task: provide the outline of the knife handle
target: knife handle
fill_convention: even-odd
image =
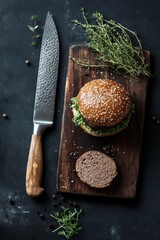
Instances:
[[[27,166],[26,175],[26,191],[29,196],[34,197],[41,195],[44,190],[41,186],[41,182],[43,169],[42,147],[42,143],[41,139],[42,139],[41,135],[32,135],[30,148]]]

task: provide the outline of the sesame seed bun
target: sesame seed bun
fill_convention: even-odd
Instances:
[[[118,133],[127,127],[130,121],[131,116],[134,111],[134,104],[132,104],[129,94],[123,85],[115,81],[106,79],[96,79],[98,80],[93,80],[85,84],[80,90],[77,96],[71,99],[72,103],[73,121],[76,125],[80,126],[85,132],[93,136],[102,137],[114,135]]]
[[[82,115],[90,124],[92,127],[92,125],[100,127],[112,127],[119,123],[120,122],[126,117],[128,113],[131,108],[131,102],[130,97],[128,93],[125,89],[123,85],[115,81],[106,79],[96,79],[98,80],[93,80],[85,84],[80,90],[77,97],[78,101],[79,110]]]

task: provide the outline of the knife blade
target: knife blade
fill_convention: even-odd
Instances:
[[[56,90],[58,74],[59,56],[59,42],[57,30],[54,22],[52,17],[50,13],[47,13],[43,34],[41,48],[37,81],[33,118],[33,134],[32,134],[30,147],[27,165],[26,174],[26,193],[30,196],[35,197],[40,195],[44,190],[41,186],[41,182],[43,169],[42,144],[42,135],[44,130],[48,127],[53,126],[54,108],[55,104]]]

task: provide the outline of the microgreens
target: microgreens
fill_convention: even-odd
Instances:
[[[75,235],[80,233],[78,232],[82,229],[80,225],[79,224],[79,216],[82,212],[82,210],[81,208],[78,212],[77,209],[72,210],[63,206],[61,206],[62,210],[62,212],[58,211],[51,214],[51,217],[56,220],[59,225],[56,229],[51,232],[55,232],[58,231],[58,235],[61,236],[66,237],[66,239],[70,239]]]
[[[29,19],[31,23],[30,25],[27,25],[28,29],[33,32],[32,41],[31,45],[34,46],[36,46],[38,42],[37,39],[41,37],[41,34],[38,33],[39,24],[38,26],[37,21],[38,16],[36,15],[34,15],[29,18]]]

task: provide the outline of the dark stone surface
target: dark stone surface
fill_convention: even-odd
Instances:
[[[160,33],[159,29],[160,21],[160,2],[148,0],[135,1],[119,0],[93,0],[54,0],[36,1],[0,0],[0,7],[0,127],[0,240],[7,240],[14,239],[19,240],[24,239],[31,240],[62,239],[52,232],[50,228],[51,220],[49,213],[54,210],[52,194],[55,194],[56,174],[62,115],[68,52],[69,45],[77,43],[83,43],[85,39],[83,31],[78,28],[73,28],[71,20],[76,18],[81,19],[80,7],[84,7],[89,14],[97,10],[101,12],[107,17],[118,21],[137,32],[142,41],[144,48],[150,50],[152,54],[151,65],[154,76],[150,81],[148,93],[141,162],[137,194],[137,199],[131,200],[105,199],[72,195],[63,195],[67,201],[76,202],[84,211],[81,221],[84,231],[75,239],[96,240],[129,240],[156,240],[160,238],[160,230],[159,226],[160,218],[159,206],[160,198],[159,184],[160,180],[159,142],[160,128],[151,117],[159,115],[160,64],[159,45]],[[47,130],[44,135],[44,166],[43,185],[46,191],[44,196],[38,199],[32,199],[25,194],[25,173],[31,134],[33,126],[32,121],[34,99],[38,66],[40,47],[34,48],[30,47],[32,34],[26,27],[29,17],[35,14],[39,15],[39,22],[41,33],[48,10],[52,13],[59,33],[61,49],[60,63],[56,107],[55,124],[53,128]],[[25,65],[26,58],[31,62],[31,66]],[[3,118],[3,113],[7,113],[8,119]]]

